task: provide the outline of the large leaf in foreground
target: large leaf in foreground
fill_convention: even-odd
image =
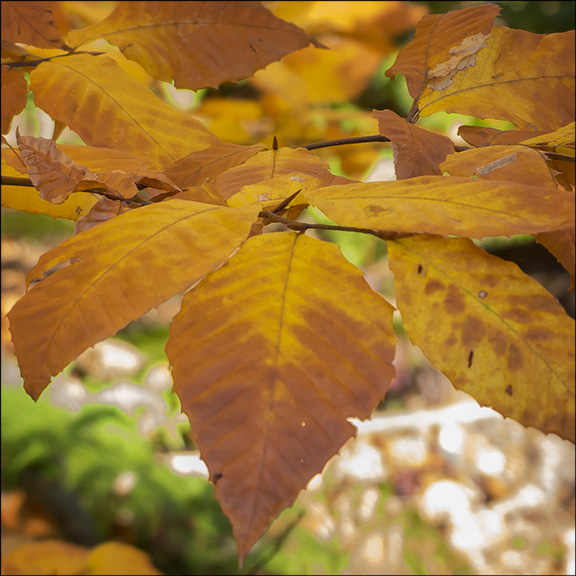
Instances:
[[[34,92],[35,103],[54,119],[63,123],[78,133],[87,145],[107,147],[131,153],[147,161],[151,167],[164,167],[193,151],[202,149],[220,142],[201,122],[172,108],[122,69],[114,60],[104,56],[93,56],[84,54],[71,56],[43,63],[31,72],[30,90]]]
[[[347,417],[367,418],[382,398],[393,375],[394,339],[391,306],[364,281],[361,271],[347,261],[336,246],[302,235],[285,232],[260,235],[247,241],[225,267],[213,273],[185,296],[181,310],[172,323],[166,352],[173,367],[174,387],[191,422],[191,431],[210,470],[217,497],[233,525],[241,560],[279,512],[292,504],[298,493],[355,432]]]
[[[250,76],[256,71],[294,51],[312,44],[322,46],[297,26],[276,17],[259,2],[136,1],[121,2],[116,10],[102,22],[69,33],[69,42],[75,47],[102,38],[119,48],[127,58],[137,61],[153,77],[170,83],[173,79],[175,87],[196,90],[209,87],[216,88],[225,81],[234,82]]]
[[[524,274],[516,265],[488,254],[468,239],[446,239],[439,237],[426,236],[408,238],[388,243],[391,270],[395,276],[397,303],[407,332],[412,342],[420,347],[433,365],[447,376],[454,386],[471,394],[482,404],[492,407],[505,416],[513,418],[526,426],[533,426],[547,433],[554,433],[573,442],[575,425],[574,322],[551,294],[537,282]]]
[[[28,282],[39,280],[14,307],[9,314],[11,334],[26,390],[35,400],[49,383],[50,377],[57,374],[86,349],[114,333],[175,294],[182,292],[222,263],[246,239],[259,207],[233,208],[210,206],[193,202],[173,200],[161,204],[132,210],[75,236],[43,255],[28,275]]]
[[[542,232],[572,227],[574,220],[574,193],[565,191],[518,184],[507,181],[486,181],[463,177],[424,176],[396,182],[355,183],[321,188],[305,192],[305,196],[310,203],[320,209],[326,216],[340,225],[401,232],[464,236],[474,238],[487,236]]]

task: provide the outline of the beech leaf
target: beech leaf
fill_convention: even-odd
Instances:
[[[483,405],[490,406],[505,416],[515,419],[525,426],[533,426],[547,433],[554,433],[573,442],[575,438],[574,367],[574,322],[552,295],[537,282],[522,272],[517,265],[488,254],[469,239],[422,236],[388,242],[390,267],[395,277],[397,304],[402,316],[403,324],[412,342],[420,347],[432,364],[449,378],[454,386],[471,394]]]
[[[185,296],[181,310],[172,323],[166,352],[173,367],[175,389],[190,420],[192,434],[209,469],[218,500],[232,523],[241,561],[272,520],[295,499],[299,492],[355,432],[347,417],[367,418],[383,396],[393,375],[394,339],[391,306],[364,281],[361,271],[348,262],[335,245],[290,232],[264,234],[249,239],[227,265],[213,273]]]
[[[357,183],[320,188],[306,192],[305,196],[310,203],[320,209],[327,217],[340,225],[417,234],[426,233],[444,235],[455,235],[477,238],[502,235],[529,234],[565,229],[574,226],[574,196],[572,192],[514,183],[509,181],[485,181],[473,178],[450,176],[423,176],[396,182]]]
[[[87,145],[119,149],[142,158],[153,168],[163,168],[193,151],[202,149],[220,142],[217,138],[207,130],[201,122],[176,110],[161,100],[108,57],[85,55],[72,55],[67,57],[43,63],[31,72],[31,89],[34,93],[35,103],[55,120],[62,122],[78,133]]]
[[[28,85],[25,79],[24,71],[3,65],[1,66],[1,84],[2,96],[1,119],[1,134],[7,134],[10,130],[11,125],[13,118],[23,110],[26,104],[28,89]]]
[[[447,156],[454,153],[455,149],[452,140],[445,136],[430,131],[411,124],[390,110],[374,110],[372,116],[378,120],[380,134],[391,139],[397,180],[426,175],[442,175],[439,164],[445,160]]]
[[[258,207],[230,208],[179,200],[169,200],[158,205],[138,208],[72,237],[42,256],[27,277],[28,285],[34,280],[38,281],[16,304],[8,315],[14,347],[27,391],[35,400],[50,382],[50,377],[56,375],[87,348],[111,335],[172,296],[185,290],[227,259],[246,238],[258,212]]]
[[[174,81],[175,87],[196,90],[208,87],[217,87],[225,81],[234,82],[250,76],[256,71],[294,51],[312,44],[322,46],[295,25],[277,18],[259,2],[238,1],[232,2],[198,2],[182,1],[140,1],[120,2],[118,8],[102,22],[69,33],[69,42],[75,47],[103,38],[120,49],[126,57],[136,61],[153,77],[166,82]]]

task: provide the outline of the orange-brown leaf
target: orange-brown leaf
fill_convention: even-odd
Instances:
[[[13,343],[27,392],[36,399],[50,382],[50,377],[57,374],[87,348],[109,336],[172,296],[185,290],[227,259],[234,250],[246,239],[260,207],[233,208],[212,206],[189,201],[171,200],[157,205],[138,208],[72,237],[41,257],[38,264],[28,273],[28,283],[39,280],[11,310],[9,317]]]
[[[570,274],[572,278],[572,284],[570,289],[574,290],[575,286],[576,266],[576,251],[575,242],[576,228],[574,227],[569,229],[538,234],[535,237],[536,241],[546,247],[557,259]]]
[[[67,47],[56,24],[52,10],[52,2],[44,1],[6,1],[1,2],[1,31],[2,39],[18,43],[29,44],[43,48],[53,48],[66,49]]]
[[[104,21],[70,33],[69,42],[75,47],[102,38],[118,47],[126,57],[136,61],[153,77],[168,82],[173,80],[176,87],[195,90],[208,87],[217,87],[225,81],[236,81],[250,76],[257,70],[295,50],[306,47],[311,43],[321,46],[297,26],[279,19],[258,2],[245,2],[134,1],[124,2]]]
[[[76,234],[93,227],[112,218],[130,210],[126,203],[110,199],[106,197],[101,197],[87,213],[76,221],[74,228],[74,233]]]
[[[494,20],[502,8],[492,4],[484,4],[460,10],[452,11],[442,14],[424,16],[416,26],[414,39],[402,48],[393,66],[386,71],[386,76],[393,78],[399,73],[405,76],[409,92],[413,99],[418,98],[428,81],[439,81],[447,82],[458,70],[468,67],[474,62],[475,54],[482,45],[492,26]]]
[[[263,149],[263,145],[243,146],[230,143],[219,143],[199,151],[192,152],[166,168],[165,175],[182,188],[202,185],[207,180],[213,180],[221,173],[245,162]]]
[[[518,184],[508,181],[484,181],[479,179],[453,176],[424,176],[396,182],[358,183],[327,187],[309,191],[305,195],[309,203],[319,208],[327,217],[341,225],[418,234],[423,233],[465,236],[471,238],[502,235],[527,234],[566,229],[574,225],[574,194],[569,191]]]
[[[69,157],[58,149],[54,141],[50,139],[31,137],[25,137],[17,135],[21,158],[25,162],[30,180],[39,191],[41,198],[57,204],[65,201],[69,195],[76,190],[81,182],[96,180],[96,176],[85,167],[77,164]]]
[[[481,147],[493,145],[506,145],[517,144],[536,135],[542,135],[546,132],[537,132],[530,130],[500,130],[488,127],[463,125],[459,127],[457,134],[461,137],[468,143],[475,147]]]
[[[298,493],[355,432],[347,417],[367,418],[383,397],[393,373],[394,339],[392,324],[393,308],[364,281],[361,271],[347,262],[336,246],[302,235],[287,232],[259,235],[248,240],[226,266],[213,273],[185,296],[181,310],[171,325],[167,354],[173,367],[175,389],[190,420],[191,431],[210,470],[217,497],[232,523],[241,560],[279,512],[292,504]]]
[[[489,406],[527,426],[533,426],[547,433],[554,433],[573,442],[575,427],[574,321],[550,293],[537,282],[526,275],[514,264],[488,254],[468,239],[424,236],[404,239],[388,243],[390,266],[396,280],[396,295],[404,326],[412,342],[421,348],[432,364],[449,378],[454,386],[471,394],[482,404]]]
[[[554,179],[554,175],[541,152],[524,146],[492,146],[460,152],[451,155],[441,165],[442,170],[454,176],[475,176],[484,180],[509,180],[516,183],[555,189],[559,188]]]
[[[396,175],[397,180],[426,175],[442,175],[439,164],[445,160],[447,156],[454,153],[455,149],[451,139],[440,134],[432,132],[409,123],[390,110],[374,110],[372,114],[378,121],[380,134],[389,138],[392,142]]]
[[[24,72],[19,69],[14,69],[2,64],[1,71],[1,84],[2,96],[1,119],[1,134],[7,134],[10,130],[12,119],[22,111],[26,104],[28,89],[28,85],[25,79]]]
[[[435,85],[427,83],[418,103],[420,115],[427,116],[439,111],[469,114],[482,118],[509,120],[522,130],[553,131],[574,121],[575,109],[575,35],[574,31],[557,34],[541,35],[499,26],[495,26],[486,42],[486,46],[477,52],[475,65],[455,75],[449,85]]]
[[[163,168],[193,151],[203,149],[220,141],[198,121],[174,109],[154,95],[154,93],[121,69],[112,59],[103,56],[73,55],[68,57],[43,63],[31,72],[31,89],[34,93],[36,104],[54,119],[64,123],[79,134],[88,145],[118,149],[135,155],[146,161],[151,168]]]

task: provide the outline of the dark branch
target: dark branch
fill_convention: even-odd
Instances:
[[[35,60],[28,61],[8,62],[3,62],[1,66],[7,66],[10,68],[15,68],[34,67],[40,64],[57,58],[66,57],[71,56],[69,55],[85,54],[97,56],[98,55],[104,55],[104,52],[90,52],[81,51],[77,52],[70,52],[65,54],[61,54],[50,57],[42,58]]]
[[[342,232],[353,232],[373,235],[383,240],[390,240],[407,237],[415,235],[414,233],[406,233],[390,231],[378,231],[370,229],[332,225],[301,222],[282,217],[270,211],[261,211],[258,216],[268,221],[266,224],[271,223],[280,223],[284,225],[288,228],[302,233],[310,229],[317,230],[322,230]]]
[[[109,199],[122,202],[129,204],[147,205],[151,203],[138,197],[130,198],[124,198],[116,194],[111,193],[102,188],[91,188],[84,190],[80,190],[77,192],[82,192],[91,193],[103,196]],[[1,181],[2,186],[16,186],[35,187],[30,178],[20,177],[3,176],[2,174]]]

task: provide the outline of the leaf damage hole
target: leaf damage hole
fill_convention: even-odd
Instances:
[[[306,422],[304,421],[301,422],[301,427],[305,427],[306,426]]]
[[[505,390],[505,392],[508,396],[512,396],[513,394],[513,389],[511,385],[508,385]]]
[[[469,369],[472,365],[473,360],[474,356],[474,351],[470,351],[468,358],[468,367]]]
[[[480,290],[478,294],[479,298],[483,299],[486,298],[488,294],[487,293],[485,290]]]

